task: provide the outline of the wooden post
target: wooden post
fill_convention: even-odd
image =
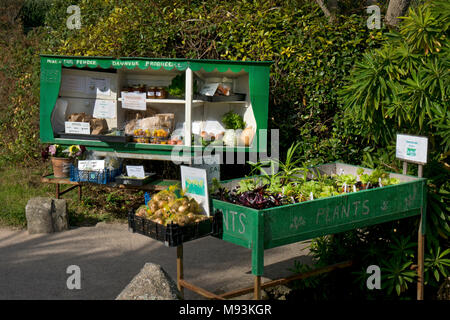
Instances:
[[[60,187],[59,183],[56,183],[56,199],[60,199]]]
[[[177,287],[181,294],[184,299],[184,290],[180,280],[183,280],[184,277],[183,272],[183,246],[182,244],[178,246],[177,247]]]
[[[417,290],[417,300],[424,300],[424,240],[424,236],[422,231],[423,219],[423,207],[421,210],[420,221],[418,231],[418,266],[417,271],[418,275]],[[423,173],[423,165],[419,164],[418,167],[418,177],[422,179]]]
[[[254,281],[254,300],[261,300],[261,276],[255,276]]]
[[[81,201],[82,197],[82,186],[80,183],[78,186],[78,193],[79,201]]]
[[[408,165],[406,161],[404,161],[403,164],[403,172],[402,172],[405,176],[407,173],[407,167]]]

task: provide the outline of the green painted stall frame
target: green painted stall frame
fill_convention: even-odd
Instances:
[[[162,109],[166,106],[177,108],[185,115],[186,133],[190,135],[194,111],[199,105],[211,112],[219,104],[215,102],[196,101],[193,90],[194,77],[202,77],[206,79],[219,76],[230,77],[236,76],[240,89],[245,89],[247,96],[246,101],[220,102],[232,108],[242,108],[255,127],[255,137],[251,146],[225,147],[221,146],[213,147],[209,146],[208,150],[243,152],[265,152],[267,148],[267,139],[259,138],[261,133],[268,128],[268,109],[270,62],[262,61],[241,61],[151,58],[137,57],[96,57],[41,55],[40,98],[40,139],[42,143],[55,143],[64,145],[81,144],[92,150],[114,153],[118,157],[164,160],[171,160],[172,151],[176,149],[180,159],[196,156],[203,151],[205,147],[192,145],[190,139],[186,139],[185,145],[181,146],[135,143],[112,143],[83,139],[64,139],[55,134],[51,119],[58,98],[77,99],[87,98],[96,99],[95,95],[82,93],[75,82],[69,85],[71,89],[65,95],[61,93],[64,74],[74,77],[85,73],[87,77],[96,77],[92,72],[109,74],[111,87],[114,91],[114,95],[104,98],[114,100],[120,112],[120,92],[125,80],[129,81],[130,74],[137,73],[141,78],[146,75],[155,78],[159,76],[169,78],[177,74],[185,74],[185,97],[181,100],[148,99],[147,103],[157,105]],[[116,126],[122,125],[122,121],[117,114]]]
[[[264,250],[298,242],[326,235],[334,234],[413,216],[422,216],[419,234],[425,235],[426,191],[426,179],[407,175],[391,173],[390,176],[400,180],[400,184],[348,193],[336,196],[312,200],[290,205],[281,206],[262,210],[258,210],[214,199],[212,203],[214,212],[221,211],[223,216],[223,233],[219,237],[223,240],[246,248],[251,249],[252,273],[255,277],[255,289],[257,281],[264,272]],[[360,167],[341,163],[332,163],[314,167],[311,171],[318,171],[322,174],[338,174],[342,172],[357,175],[356,171]],[[222,182],[221,184],[229,188],[236,186],[242,178]],[[371,169],[364,168],[366,173],[372,173]],[[181,279],[183,284],[190,286],[185,280]],[[209,293],[209,297],[219,298]],[[257,289],[254,296],[257,297]],[[226,294],[219,297],[224,298]]]

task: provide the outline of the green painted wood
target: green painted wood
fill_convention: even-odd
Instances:
[[[90,150],[109,151],[118,151],[145,154],[169,154],[174,146],[165,145],[127,144],[110,144],[99,141],[63,139],[55,138],[53,132],[50,120],[53,109],[57,100],[60,87],[62,67],[117,69],[123,68],[132,69],[160,69],[185,71],[188,67],[195,71],[199,70],[224,72],[229,70],[236,72],[243,70],[249,73],[249,85],[250,97],[258,130],[268,128],[269,69],[272,62],[262,61],[237,61],[215,60],[149,58],[139,57],[123,57],[119,58],[107,57],[89,57],[69,56],[41,55],[40,138],[42,143],[56,143],[64,145],[81,144],[88,146]],[[213,149],[217,152],[229,151],[236,152],[266,152],[267,141],[263,140],[260,144],[257,133],[252,147],[237,147],[233,148],[215,147],[190,147],[184,150],[192,155],[195,151],[209,152]]]
[[[324,198],[262,210],[257,210],[213,199],[213,210],[219,210],[223,212],[224,225],[222,239],[226,241],[252,249],[252,274],[257,275],[263,275],[263,264],[264,250],[321,236],[343,232],[386,222],[423,214],[424,218],[426,213],[426,179],[417,178],[412,181],[400,183],[400,184]],[[423,225],[422,234],[426,233]]]

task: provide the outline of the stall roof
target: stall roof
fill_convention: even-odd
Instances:
[[[44,59],[47,64],[61,64],[65,67],[73,67],[84,68],[86,67],[95,68],[99,67],[105,69],[113,68],[118,69],[122,68],[135,69],[135,68],[146,69],[151,68],[155,70],[163,68],[169,70],[176,69],[182,71],[188,67],[195,71],[202,69],[208,72],[212,71],[216,69],[221,72],[223,72],[229,69],[234,72],[238,72],[244,67],[262,65],[267,66],[272,64],[272,61],[241,61],[197,59],[169,58],[126,57],[121,57],[117,58],[113,57],[83,56],[65,56],[41,54],[41,59]]]

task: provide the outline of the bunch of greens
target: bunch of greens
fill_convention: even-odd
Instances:
[[[226,129],[232,129],[236,130],[240,129],[244,129],[246,128],[246,124],[242,117],[242,116],[231,110],[223,115],[222,119],[222,123],[225,125]]]
[[[172,96],[179,97],[183,96],[185,91],[185,78],[182,73],[173,78],[171,84],[168,88],[168,94]]]

